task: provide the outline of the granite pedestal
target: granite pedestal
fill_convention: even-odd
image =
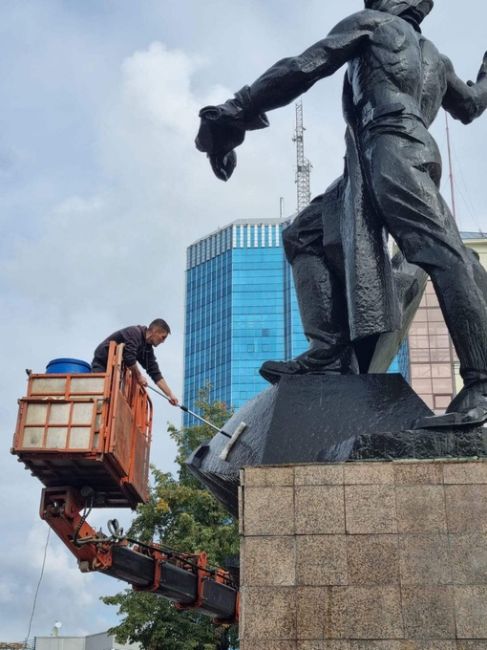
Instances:
[[[369,462],[253,467],[242,470],[240,492],[241,568],[241,650],[487,650],[487,461],[474,459],[444,460]]]

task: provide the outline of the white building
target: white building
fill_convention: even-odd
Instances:
[[[141,644],[121,644],[116,641],[114,636],[106,633],[100,633],[82,637],[59,636],[39,637],[35,637],[34,642],[34,650],[142,650]]]

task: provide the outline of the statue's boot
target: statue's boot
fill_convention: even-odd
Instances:
[[[358,364],[353,347],[349,340],[347,310],[343,289],[340,283],[327,267],[324,261],[316,255],[302,254],[293,259],[292,268],[294,281],[304,332],[310,343],[310,349],[292,360],[284,361],[266,361],[259,370],[260,374],[271,383],[277,383],[282,376],[316,373],[321,374],[359,374]]]
[[[479,426],[487,421],[487,381],[479,381],[464,387],[461,390],[454,398],[446,410],[445,415],[435,416],[420,419],[416,424],[414,428],[440,428]]]
[[[283,375],[318,374],[359,374],[358,364],[353,350],[351,346],[341,352],[332,356],[326,351],[317,347],[312,347],[306,352],[292,360],[286,361],[266,361],[261,367],[259,371],[262,376],[271,383],[277,383]]]
[[[475,418],[480,418],[487,419],[487,381],[480,381],[468,386],[464,386],[452,401],[446,411],[446,413],[460,413]]]

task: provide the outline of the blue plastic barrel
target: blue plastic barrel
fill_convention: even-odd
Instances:
[[[51,360],[47,365],[46,373],[74,374],[81,373],[87,373],[91,372],[91,365],[85,361],[71,358],[59,358]]]

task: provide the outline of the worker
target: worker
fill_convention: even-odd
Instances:
[[[95,350],[91,367],[93,372],[106,372],[109,345],[111,341],[124,344],[123,359],[125,366],[130,369],[138,383],[142,386],[147,386],[147,381],[138,368],[137,361],[143,367],[160,390],[165,394],[172,405],[178,405],[178,400],[161,374],[154,352],[153,348],[164,342],[171,331],[169,326],[165,320],[158,318],[151,322],[148,327],[140,325],[129,326],[113,333],[101,342]]]

